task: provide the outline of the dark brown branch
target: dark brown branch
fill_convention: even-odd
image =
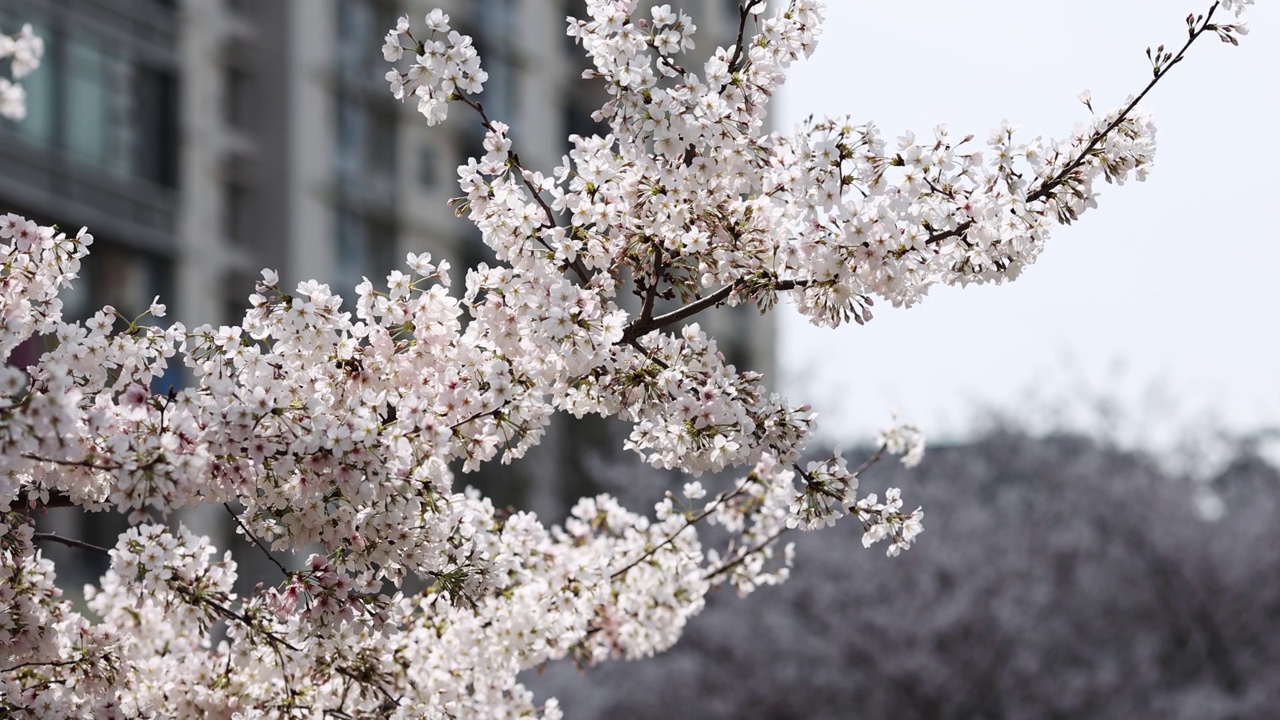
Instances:
[[[33,539],[39,541],[44,541],[53,542],[80,549],[87,550],[104,555],[109,554],[109,549],[82,541],[57,535],[53,533],[34,533]]]
[[[77,664],[80,660],[61,660],[63,661],[29,662],[25,662],[8,668],[0,669],[0,673],[7,673],[31,667],[63,667]]]
[[[925,241],[925,245],[931,245],[939,243],[951,237],[960,237],[963,241],[963,236],[973,225],[973,220],[968,220],[949,230],[931,234]]]
[[[653,353],[655,352],[643,346],[639,339],[631,340],[629,344],[644,356],[647,362],[653,363],[664,370],[670,369],[670,365]]]
[[[283,637],[269,630],[257,626],[252,619],[210,598],[197,594],[179,584],[171,584],[172,589],[178,594],[186,598],[189,603],[205,605],[217,612],[225,619],[238,621],[249,631],[263,636],[274,646],[283,646],[295,652],[301,651]]]
[[[742,0],[739,9],[739,22],[733,55],[729,64],[729,73],[732,74],[740,71],[745,64],[746,59],[743,52],[743,44],[745,37],[745,28],[750,12],[755,6],[765,2],[765,0]]]
[[[735,289],[735,285],[731,284],[723,287],[711,294],[700,298],[692,303],[672,312],[647,320],[643,317],[639,318],[625,329],[621,342],[628,343],[654,330],[659,329],[688,318],[704,310],[718,305],[728,299]]]
[[[455,430],[468,423],[486,416],[497,416],[505,408],[510,404],[509,400],[496,408],[478,412],[469,417],[459,421],[450,426],[450,430]]]
[[[1050,180],[1027,196],[1028,202],[1045,198],[1068,178],[1088,157],[1098,144],[1125,121],[1134,109],[1171,69],[1182,61],[1188,49],[1211,25],[1210,21],[1219,4],[1215,3],[1204,18],[1200,28],[1190,33],[1188,39],[1170,62],[1161,66],[1141,92],[1134,98],[1104,130],[1096,134],[1076,158]]]
[[[1072,161],[1052,178],[1042,184],[1027,195],[1027,203],[1047,198],[1071,176],[1087,159],[1100,143],[1125,121],[1136,107],[1169,71],[1181,61],[1189,48],[1210,26],[1210,20],[1218,6],[1216,2],[1206,16],[1201,27],[1192,33],[1174,58],[1160,69],[1137,96],[1132,100],[1106,128],[1096,134]],[[952,229],[931,234],[925,241],[926,245],[933,245],[954,237],[962,238],[974,224],[970,219]]]
[[[654,258],[653,267],[639,321],[643,322],[651,319],[654,306],[658,294],[660,281],[663,275],[662,255],[662,246],[654,240]]]
[[[179,585],[172,585],[173,589],[193,604],[203,604],[216,611],[225,619],[240,622],[247,630],[265,637],[277,651],[281,646],[300,653],[299,648],[290,643],[283,637],[269,630],[255,625],[252,619],[210,598],[198,595]],[[355,682],[373,687],[394,703],[398,699],[380,684],[369,679],[347,666],[334,663],[331,667],[339,674]],[[281,660],[283,669],[283,658],[277,653]]]
[[[784,526],[763,541],[745,551],[731,561],[725,563],[704,575],[704,580],[710,580],[730,570],[739,565],[752,555],[756,554],[776,541],[790,529]],[[883,458],[887,448],[882,444],[851,474],[858,476]],[[796,465],[795,469],[804,477],[808,474]],[[852,507],[848,509],[852,514],[856,508]]]
[[[90,461],[84,460],[77,461],[43,457],[27,453],[23,453],[22,457],[29,460],[69,467],[78,467],[103,471],[111,471],[120,469],[121,465],[115,464],[107,465],[97,464]]]
[[[717,306],[724,302],[736,291],[745,287],[746,283],[740,282],[724,286],[709,295],[702,296],[693,302],[676,310],[657,317],[648,318],[643,315],[627,326],[620,343],[629,344],[652,331],[663,328],[686,319],[709,308]],[[776,292],[783,292],[807,286],[811,282],[803,279],[787,279],[774,282],[771,289]]]

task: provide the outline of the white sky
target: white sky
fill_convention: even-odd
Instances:
[[[788,395],[815,405],[826,437],[845,444],[867,438],[896,409],[938,439],[962,434],[984,405],[1042,416],[1047,407],[1098,397],[1119,400],[1129,413],[1160,422],[1165,433],[1212,426],[1240,430],[1280,426],[1280,220],[1268,217],[1280,203],[1280,10],[1272,0],[1264,0],[1248,14],[1251,33],[1235,48],[1205,36],[1145,101],[1157,118],[1159,150],[1155,169],[1148,182],[1104,187],[1099,206],[1075,225],[1057,230],[1039,261],[1011,285],[959,289],[936,287],[922,305],[902,312],[878,305],[876,317],[867,327],[815,328],[788,310],[781,323],[781,358]],[[972,132],[981,141],[1004,117],[1021,124],[1026,136],[1062,137],[1088,112],[1075,98],[1087,87],[1100,111],[1117,105],[1151,78],[1144,48],[1162,43],[1179,46],[1186,39],[1185,15],[1207,10],[1211,0],[901,0],[897,2],[830,1],[823,39],[812,59],[794,66],[781,98],[778,129],[788,129],[808,113],[875,120],[887,137],[945,122],[957,137]],[[1130,434],[1155,436],[1150,427],[1128,427]]]

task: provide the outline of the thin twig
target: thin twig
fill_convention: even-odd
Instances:
[[[122,466],[117,464],[107,465],[98,464],[85,460],[81,460],[77,461],[43,457],[28,453],[23,453],[21,457],[33,461],[53,464],[68,467],[78,467],[95,470],[107,471],[121,470]]]
[[[248,528],[237,513],[232,509],[229,503],[223,503],[224,509],[230,514],[247,538],[252,541],[272,563],[276,565],[285,576],[289,577],[290,573],[286,568],[270,551]]]
[[[543,229],[550,229],[558,226],[553,211],[542,196],[525,175],[523,166],[516,151],[512,149],[508,151],[511,162],[517,170],[517,174],[536,202],[544,212],[545,219],[542,225]],[[492,122],[483,108],[482,104],[459,91],[457,95],[459,100],[472,109],[480,116],[483,127],[491,133],[495,130]],[[569,266],[584,284],[589,282],[589,274],[580,259],[575,258]],[[536,237],[537,242],[548,250],[553,250],[541,237]]]
[[[744,562],[750,556],[761,551],[777,540],[790,529],[784,526],[764,540],[740,554],[734,559],[703,575],[705,580],[710,580],[728,571]],[[853,472],[854,477],[859,475],[882,459],[886,451],[886,446],[881,444],[874,453],[870,456]],[[803,476],[808,475],[797,466],[796,468]],[[853,513],[854,507],[848,508]]]
[[[686,519],[686,523],[682,527],[656,546],[646,551],[627,565],[611,574],[610,579],[615,579],[621,576],[655,554],[664,547],[668,545],[686,530],[707,517],[722,505],[743,493],[748,483],[752,482],[751,475],[741,481],[732,493],[722,492],[716,501],[697,514]]]
[[[1172,61],[1163,67],[1105,129],[1097,133],[1076,157],[1052,178],[1044,182],[1026,196],[1027,201],[1032,202],[1046,198],[1059,187],[1083,164],[1098,145],[1127,119],[1131,113],[1169,71],[1181,61],[1189,48],[1209,27],[1211,19],[1218,6],[1216,3],[1208,12],[1200,29],[1193,32]],[[949,230],[933,233],[925,240],[925,245],[934,245],[953,237],[963,237],[973,225],[973,220],[968,220]]]
[[[1143,89],[1102,132],[1096,134],[1076,159],[1038,189],[1027,196],[1028,201],[1035,201],[1045,197],[1064,182],[1072,172],[1078,168],[1103,139],[1116,129],[1145,97],[1173,67],[1180,63],[1191,46],[1211,25],[1210,21],[1219,4],[1215,3],[1207,13],[1200,28],[1191,33],[1187,40],[1174,58],[1155,72],[1153,77]]]
[[[65,537],[52,533],[34,533],[33,539],[39,541],[47,541],[62,544],[67,546],[92,551],[104,555],[108,555],[110,551],[106,548],[83,541]]]
[[[744,562],[747,558],[759,552],[777,540],[791,528],[783,526],[769,537],[742,553],[733,560],[724,564],[712,571],[704,575],[704,580],[710,580],[728,571]]]
[[[221,614],[224,619],[237,621],[250,631],[262,635],[275,646],[283,646],[295,652],[299,652],[301,650],[283,637],[267,629],[255,626],[254,621],[247,616],[237,612],[210,598],[195,593],[180,585],[171,583],[172,589],[180,595],[184,596],[190,603],[206,605]]]
[[[61,660],[63,661],[31,662],[25,662],[8,668],[0,669],[0,673],[7,673],[30,667],[61,667],[78,664],[79,660]]]

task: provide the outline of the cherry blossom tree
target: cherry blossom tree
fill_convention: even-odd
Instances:
[[[891,556],[911,546],[923,525],[896,489],[859,496],[858,472],[888,452],[918,462],[924,441],[916,427],[898,424],[881,434],[877,451],[856,469],[841,456],[800,464],[815,416],[765,388],[762,376],[731,367],[692,316],[710,307],[748,303],[766,312],[784,295],[819,326],[868,322],[876,298],[901,307],[920,302],[933,284],[1005,283],[1036,259],[1051,229],[1096,205],[1098,183],[1142,179],[1152,164],[1155,128],[1137,104],[1207,34],[1236,43],[1245,0],[1222,0],[1189,19],[1181,47],[1151,51],[1151,83],[1112,111],[1090,114],[1064,140],[1023,139],[1006,123],[980,144],[940,126],[929,137],[886,140],[875,124],[813,118],[790,134],[764,132],[766,110],[789,65],[815,49],[823,13],[816,0],[793,0],[769,13],[764,0],[743,0],[735,44],[697,54],[693,19],[665,4],[641,13],[635,0],[591,0],[566,29],[594,63],[586,78],[606,87],[609,99],[596,114],[608,135],[570,138],[573,148],[554,169],[526,168],[501,118],[489,118],[479,98],[486,76],[471,42],[435,10],[418,26],[405,17],[384,38],[391,92],[437,124],[460,105],[485,127],[484,155],[461,166],[455,211],[477,224],[498,262],[466,270],[457,296],[448,262],[414,254],[382,284],[362,282],[352,310],[328,286],[311,280],[287,289],[267,270],[239,326],[159,326],[166,308],[156,300],[147,317],[125,318],[108,306],[83,323],[63,322],[57,293],[71,283],[93,239],[4,215],[0,353],[37,334],[53,346],[31,367],[0,369],[0,686],[6,711],[45,717],[92,716],[558,717],[556,700],[536,700],[518,680],[519,672],[565,656],[584,664],[650,655],[670,647],[713,588],[729,584],[742,593],[786,579],[793,550],[782,536],[853,517],[867,546],[884,541]],[[556,412],[621,418],[632,427],[624,445],[651,465],[693,476],[640,513],[608,495],[582,498],[563,523],[549,527],[529,512],[501,512],[449,470],[520,459]],[[181,509],[218,504],[259,549],[311,554],[250,593],[233,593],[237,564],[174,519]],[[110,549],[34,530],[34,516],[67,505],[128,514],[131,525]],[[109,556],[111,569],[86,592],[88,613],[63,598],[42,546],[58,542]],[[0,45],[16,78],[39,62],[39,42],[26,31]],[[191,386],[155,395],[150,387],[172,362],[184,365]],[[712,495],[696,478],[706,473],[737,473],[737,480]],[[21,90],[3,87],[7,114],[20,116]]]

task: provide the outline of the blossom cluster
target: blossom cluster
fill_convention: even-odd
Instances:
[[[899,490],[859,497],[859,474],[840,455],[801,467],[815,414],[768,390],[761,375],[732,366],[693,315],[712,306],[752,303],[766,311],[785,293],[816,323],[867,322],[875,297],[911,306],[934,284],[1008,281],[1037,257],[1050,228],[1097,204],[1096,180],[1142,179],[1154,152],[1152,125],[1129,104],[1084,123],[1064,141],[1016,140],[1012,125],[993,131],[984,155],[941,127],[926,141],[907,134],[889,146],[874,125],[815,119],[788,135],[765,132],[766,108],[790,64],[816,47],[821,4],[795,0],[769,15],[762,0],[745,0],[740,7],[743,35],[695,65],[694,22],[665,4],[639,14],[636,0],[588,0],[585,17],[567,23],[610,96],[596,116],[610,128],[605,136],[571,137],[572,149],[547,173],[522,166],[507,126],[473,99],[486,79],[472,43],[435,10],[418,38],[405,17],[385,36],[384,57],[398,65],[387,74],[395,98],[415,97],[429,124],[441,121],[455,101],[478,113],[486,153],[460,167],[456,211],[476,224],[498,261],[465,270],[458,295],[449,263],[416,254],[382,283],[361,282],[351,307],[326,284],[307,280],[289,289],[268,269],[236,326],[157,325],[166,308],[156,300],[145,318],[125,318],[108,306],[83,323],[63,323],[57,293],[73,279],[93,237],[83,231],[74,237],[10,214],[0,219],[0,360],[35,334],[55,341],[34,366],[0,372],[0,677],[5,706],[44,716],[183,716],[199,712],[238,717],[559,717],[554,700],[538,704],[517,679],[520,672],[569,655],[584,663],[652,654],[671,646],[714,588],[728,583],[742,593],[787,579],[793,552],[783,535],[857,517],[867,546],[888,539],[890,556],[910,547],[921,530],[922,511],[905,512]],[[563,523],[549,526],[529,512],[498,512],[489,499],[457,482],[453,469],[521,459],[557,412],[620,418],[632,426],[624,445],[652,465],[699,477],[640,513],[605,495],[580,500]],[[112,569],[86,595],[93,620],[62,597],[37,543],[75,540],[34,533],[34,514],[61,504],[126,513],[132,525],[108,551]],[[172,518],[184,508],[220,505],[257,549],[309,553],[305,563],[277,564],[278,581],[238,596],[236,563]],[[914,425],[887,428],[867,465],[888,452],[918,463],[925,443]],[[180,361],[191,385],[154,395],[152,382]],[[1212,10],[1193,26],[1190,41],[1215,29]]]
[[[448,15],[437,9],[426,16],[425,22],[429,35],[420,40],[411,35],[409,18],[402,15],[395,28],[387,33],[382,50],[385,59],[389,62],[399,61],[405,52],[404,41],[408,41],[415,60],[406,73],[395,70],[388,71],[386,78],[396,99],[402,100],[407,96],[418,97],[418,111],[426,117],[429,126],[443,121],[447,115],[448,103],[460,93],[479,94],[488,76],[480,67],[480,60],[469,36],[462,35],[450,28]]]

